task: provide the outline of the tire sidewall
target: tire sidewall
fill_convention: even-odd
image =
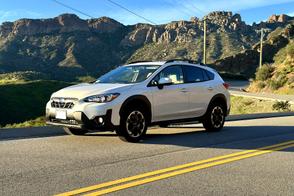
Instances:
[[[143,108],[138,106],[134,106],[130,108],[126,108],[125,111],[124,109],[121,115],[120,124],[116,132],[120,138],[121,139],[124,141],[133,142],[138,142],[142,140],[146,134],[147,128],[148,126],[147,115]],[[145,121],[145,126],[141,135],[137,137],[134,137],[129,134],[126,127],[126,121],[128,117],[133,111],[138,111],[142,113],[144,117]]]
[[[205,116],[203,122],[204,128],[208,131],[212,131],[212,132],[216,131],[220,131],[223,127],[225,122],[225,106],[222,105],[224,104],[216,103],[212,103],[208,108],[207,114]],[[211,117],[213,110],[216,107],[221,107],[223,114],[223,120],[221,126],[217,128],[215,128],[212,122]]]

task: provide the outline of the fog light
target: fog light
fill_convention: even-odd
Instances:
[[[98,122],[102,124],[104,121],[102,117],[99,117],[98,120]]]

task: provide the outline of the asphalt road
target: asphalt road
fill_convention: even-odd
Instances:
[[[294,116],[267,118],[255,120],[247,120],[227,122],[223,131],[216,133],[205,133],[201,125],[196,125],[185,128],[151,129],[147,139],[141,143],[135,144],[122,142],[113,133],[97,133],[86,136],[71,136],[63,135],[55,128],[46,128],[46,132],[52,130],[52,135],[39,137],[35,135],[20,139],[11,137],[0,141],[0,195],[52,195],[74,190],[83,193],[92,193],[99,194],[95,191],[107,189],[111,195],[256,195],[294,195]],[[152,171],[157,171],[150,175],[133,177],[134,182],[127,178],[121,185],[115,180]],[[283,146],[248,152],[248,150],[281,143],[289,142]],[[163,169],[179,165],[176,171],[172,169],[167,173],[161,173]],[[105,186],[101,183],[110,181],[111,186],[100,189],[92,189]],[[94,187],[87,188],[90,192],[80,188],[98,185]],[[190,163],[189,168],[182,165]],[[213,157],[217,157],[213,160],[206,160]],[[233,157],[232,153],[240,153]],[[226,158],[218,157],[226,154]]]
[[[226,81],[229,85],[229,90],[242,91],[242,89],[246,89],[249,85],[251,83],[247,80],[225,80],[225,83]]]

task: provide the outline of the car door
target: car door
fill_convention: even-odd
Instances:
[[[152,90],[153,104],[152,103],[153,115],[153,121],[161,121],[179,119],[187,117],[187,112],[189,109],[189,101],[187,93],[185,89],[184,79],[182,67],[179,65],[173,65],[163,69],[151,82],[155,84],[159,81],[160,78],[168,77],[172,80],[172,84],[163,86],[162,90],[156,85],[151,86]]]
[[[214,92],[213,91],[213,86],[211,86],[211,82],[209,78],[204,69],[195,66],[183,65],[183,70],[185,78],[185,83],[187,83],[186,87],[185,87],[188,92],[190,113],[196,117],[204,115],[208,106],[209,102],[213,96]]]

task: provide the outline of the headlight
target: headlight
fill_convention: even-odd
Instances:
[[[109,102],[113,100],[119,96],[121,94],[117,93],[108,93],[110,94],[95,95],[87,97],[83,100],[86,102],[91,102],[102,103]]]

